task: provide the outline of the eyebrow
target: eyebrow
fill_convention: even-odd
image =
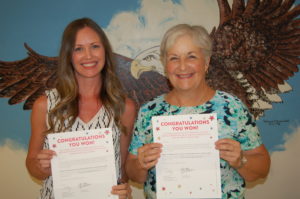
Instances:
[[[90,44],[90,45],[95,44],[102,44],[102,42],[100,41],[96,41],[91,43]],[[75,41],[75,45],[85,45],[83,44],[76,44],[76,43]]]
[[[173,56],[171,55],[179,56],[175,53],[170,53],[168,54],[167,52],[167,56]],[[189,55],[190,54],[197,53],[194,51],[189,51],[187,54]]]

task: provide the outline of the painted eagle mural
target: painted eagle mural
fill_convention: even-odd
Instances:
[[[282,101],[278,94],[291,91],[291,87],[285,82],[297,72],[300,61],[300,19],[296,18],[300,15],[300,5],[294,5],[294,0],[243,0],[234,0],[231,7],[227,0],[217,0],[220,14],[219,26],[214,28],[210,34],[213,40],[213,51],[209,70],[206,78],[210,86],[216,89],[225,91],[237,96],[246,104],[255,117],[262,116],[265,110],[272,108],[272,103]],[[23,109],[31,109],[34,102],[47,89],[53,88],[56,76],[57,58],[40,55],[25,44],[29,56],[22,60],[11,62],[0,61],[0,97],[10,98],[9,104],[15,104],[25,101]],[[164,75],[164,70],[159,60],[159,46],[154,46],[142,52],[134,59],[115,54],[117,69],[117,74],[127,94],[140,105],[156,96],[166,92],[170,89],[168,82]]]

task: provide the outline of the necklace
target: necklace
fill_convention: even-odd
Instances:
[[[214,96],[215,92],[215,90],[214,90],[209,87],[206,87],[208,88],[202,90],[201,93],[197,94],[193,93],[190,95],[186,94],[188,93],[179,92],[175,90],[173,90],[169,93],[166,96],[166,101],[171,105],[180,106],[178,107],[186,106],[184,107],[193,106],[197,106],[203,104],[209,100]]]

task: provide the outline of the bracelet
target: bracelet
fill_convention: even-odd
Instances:
[[[241,168],[247,163],[247,159],[244,155],[242,151],[241,152],[241,158],[240,165],[237,167],[234,168],[237,169],[237,170]]]

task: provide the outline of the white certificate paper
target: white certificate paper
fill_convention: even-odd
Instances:
[[[92,199],[117,199],[118,197],[110,193],[113,185],[117,185],[114,151],[112,136],[112,131],[109,127],[102,129],[60,133],[48,134],[49,146],[50,149],[55,151],[57,155],[52,158],[51,165],[53,179],[54,195],[56,199],[81,199],[85,198]]]
[[[152,118],[154,142],[162,143],[163,145],[161,156],[156,166],[156,181],[157,199],[196,198],[221,198],[221,187],[220,166],[219,151],[215,149],[215,142],[218,138],[217,122],[217,118],[216,114],[195,114],[191,115],[161,116],[156,116]]]

